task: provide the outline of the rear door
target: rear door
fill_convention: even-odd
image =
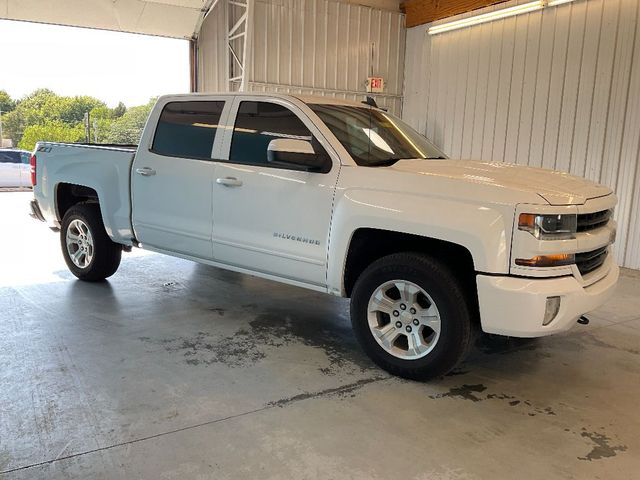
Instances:
[[[219,262],[319,286],[326,285],[327,249],[334,194],[340,166],[338,158],[320,132],[301,107],[281,99],[267,99],[263,97],[237,96],[229,118],[229,124],[234,126],[231,135],[226,135],[221,158],[216,167],[214,190],[214,219],[213,238],[215,258]],[[267,151],[270,141],[282,138],[292,138],[311,141],[315,151],[327,155],[330,169],[325,173],[294,170],[268,163]]]
[[[21,186],[21,168],[19,152],[0,152],[0,187],[17,187]]]
[[[141,144],[135,157],[132,172],[132,222],[138,241],[145,246],[204,259],[212,259],[212,187],[215,165],[212,160],[213,151],[221,141],[222,131],[219,127],[224,116],[227,97],[211,97],[200,100],[170,101],[154,110],[160,112],[155,133],[143,139],[148,145]],[[149,118],[150,125],[154,122],[154,118]]]

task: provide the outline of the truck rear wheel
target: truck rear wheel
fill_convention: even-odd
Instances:
[[[370,265],[359,277],[354,287],[351,298],[351,319],[355,334],[361,346],[377,365],[395,375],[416,380],[425,380],[446,374],[458,364],[468,353],[472,344],[472,318],[468,299],[460,282],[446,265],[428,256],[415,253],[398,253],[381,258]]]
[[[70,271],[78,278],[85,281],[101,281],[114,274],[118,268],[121,260],[122,246],[111,241],[106,232],[104,227],[100,210],[98,204],[92,203],[80,203],[70,208],[64,216],[60,236],[62,252],[66,263]]]

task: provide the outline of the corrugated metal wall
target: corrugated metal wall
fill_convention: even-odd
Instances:
[[[228,86],[227,39],[227,31],[226,2],[220,1],[206,18],[201,27],[198,40],[197,91],[205,91],[218,92],[227,91]]]
[[[366,93],[365,82],[373,64],[373,74],[385,77],[386,87],[384,94],[376,95],[377,102],[399,115],[402,105],[405,37],[404,18],[400,13],[329,0],[256,0],[253,14],[254,22],[253,39],[250,47],[249,90],[333,96],[356,100]],[[226,90],[225,80],[226,56],[221,56],[220,45],[224,45],[224,1],[220,3],[204,23],[199,42],[200,91]]]
[[[536,12],[433,36],[426,35],[426,26],[412,28],[407,33],[407,53],[405,72],[404,118],[432,139],[450,155],[456,157],[512,162],[566,171],[604,183],[615,189],[620,199],[616,214],[619,225],[616,255],[620,264],[633,268],[640,267],[640,1],[636,0],[578,0],[570,3]],[[502,7],[524,2],[509,2]]]

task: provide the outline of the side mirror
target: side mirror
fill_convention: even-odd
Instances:
[[[267,157],[268,163],[285,168],[297,170],[310,171],[316,172],[320,171],[325,172],[328,165],[328,160],[326,156],[315,152],[311,142],[299,139],[280,138],[269,141],[267,152]]]

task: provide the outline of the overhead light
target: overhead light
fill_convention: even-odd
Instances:
[[[540,10],[548,6],[555,6],[573,1],[574,0],[537,0],[489,12],[433,26],[428,29],[428,33],[432,35],[467,27],[497,20],[535,11]]]

